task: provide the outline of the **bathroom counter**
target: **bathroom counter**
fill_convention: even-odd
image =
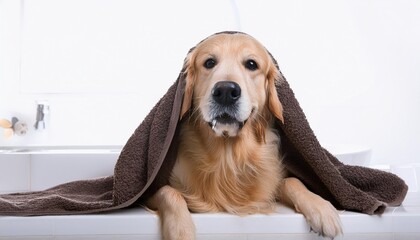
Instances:
[[[100,239],[104,240],[111,239],[160,239],[159,230],[159,221],[157,215],[139,207],[98,214],[62,216],[14,217],[0,217],[0,239]],[[279,206],[276,213],[268,215],[253,215],[242,217],[222,213],[212,214],[192,214],[196,227],[198,239],[288,239],[321,239],[315,234],[311,232],[302,215],[296,213],[290,208]],[[337,239],[420,239],[420,193],[411,191],[402,205],[398,207],[390,207],[381,215],[369,215],[345,211],[340,212],[344,234]]]

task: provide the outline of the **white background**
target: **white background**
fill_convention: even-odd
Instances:
[[[398,0],[316,1],[199,1],[69,0],[0,0],[0,118],[18,117],[30,124],[30,131],[26,136],[4,139],[0,128],[0,146],[33,145],[123,145],[148,112],[176,79],[188,50],[208,35],[225,30],[239,30],[249,33],[261,41],[278,61],[282,71],[291,85],[315,132],[322,143],[335,144],[353,144],[373,147],[372,163],[405,163],[420,162],[420,107],[420,1]],[[37,100],[48,100],[50,107],[45,130],[37,131],[33,129]]]

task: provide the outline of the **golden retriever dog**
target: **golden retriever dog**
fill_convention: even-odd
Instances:
[[[164,186],[147,201],[146,206],[159,212],[163,239],[195,239],[195,229],[190,212],[225,212],[241,215],[274,212],[278,201],[291,207],[304,215],[312,230],[326,237],[333,238],[341,233],[341,223],[336,209],[327,201],[308,190],[299,179],[287,176],[287,172],[282,166],[282,158],[279,148],[280,137],[272,128],[275,120],[282,121],[282,104],[278,98],[275,86],[282,78],[267,50],[257,41],[248,35],[239,33],[231,34],[222,33],[209,37],[197,45],[188,55],[185,63],[186,83],[181,112],[180,140],[177,159],[170,178],[170,185]]]

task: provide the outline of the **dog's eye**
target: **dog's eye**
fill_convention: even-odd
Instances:
[[[204,63],[204,67],[208,69],[212,69],[216,64],[216,60],[212,58],[207,59]]]
[[[253,60],[247,60],[245,63],[245,67],[250,70],[253,71],[257,70],[258,68],[258,67],[257,63]]]

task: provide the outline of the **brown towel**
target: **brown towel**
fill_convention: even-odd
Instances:
[[[108,211],[127,207],[148,197],[168,182],[168,177],[176,159],[177,141],[178,134],[177,129],[185,82],[184,70],[181,72],[177,80],[146,117],[127,142],[122,151],[116,164],[113,176],[90,180],[84,180],[66,183],[44,191],[0,195],[0,215],[42,215],[81,214]],[[404,181],[393,174],[377,170],[362,167],[345,165],[340,162],[326,150],[321,147],[295,97],[286,80],[277,86],[278,96],[283,105],[284,111],[284,124],[278,122],[276,126],[281,137],[281,147],[286,156],[284,163],[291,174],[299,178],[313,191],[333,203],[337,208],[351,210],[369,214],[382,213],[387,205],[397,205],[401,204],[407,192],[408,188]],[[235,32],[224,32],[232,34],[244,34]]]

